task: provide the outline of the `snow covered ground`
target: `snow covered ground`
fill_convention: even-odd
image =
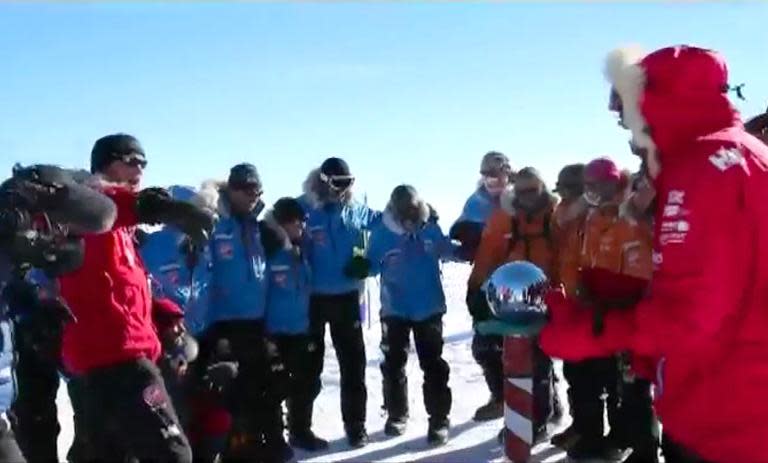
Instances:
[[[475,409],[487,401],[488,393],[481,371],[472,358],[471,349],[471,321],[464,302],[469,267],[462,264],[445,264],[444,269],[444,284],[449,308],[444,319],[444,357],[451,367],[450,383],[453,393],[453,406],[451,414],[451,439],[448,445],[436,448],[429,447],[426,442],[427,419],[422,400],[422,375],[413,348],[407,368],[409,383],[410,419],[406,434],[397,438],[389,438],[383,434],[383,426],[386,418],[381,409],[383,404],[381,386],[378,311],[378,285],[372,280],[369,286],[372,303],[370,330],[365,327],[368,360],[367,381],[369,398],[367,424],[371,442],[366,448],[352,450],[348,447],[341,422],[339,388],[339,368],[329,338],[323,379],[323,390],[315,405],[314,431],[331,442],[330,449],[321,453],[297,452],[297,461],[309,463],[330,462],[437,462],[443,463],[492,462],[505,461],[503,450],[497,441],[497,435],[502,426],[502,419],[485,423],[476,423],[471,420]],[[60,455],[64,456],[72,439],[71,410],[65,388],[61,387],[58,400],[60,420],[63,429],[59,439]],[[565,453],[542,444],[536,448],[533,462],[550,463],[565,461]]]

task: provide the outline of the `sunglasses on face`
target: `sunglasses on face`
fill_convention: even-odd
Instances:
[[[142,169],[145,169],[147,165],[147,161],[143,156],[131,155],[123,155],[118,157],[118,160],[127,165],[134,167],[138,167]]]
[[[249,196],[260,197],[263,195],[263,191],[257,185],[249,183],[236,183],[231,185],[231,189],[239,191],[251,195]]]
[[[329,176],[321,173],[320,176],[321,180],[325,183],[331,188],[337,191],[341,191],[349,189],[354,183],[355,179],[353,176]]]
[[[516,196],[520,196],[537,195],[540,193],[540,189],[537,187],[530,187],[528,188],[516,188],[514,192]]]

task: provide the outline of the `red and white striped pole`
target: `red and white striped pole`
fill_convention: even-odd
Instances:
[[[525,463],[530,459],[534,438],[534,423],[533,372],[534,337],[518,336],[504,336],[503,348],[504,398],[505,399],[504,418],[505,427],[504,436],[505,455],[512,463]]]

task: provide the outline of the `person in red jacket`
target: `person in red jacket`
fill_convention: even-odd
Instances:
[[[146,160],[143,150],[135,138],[123,133],[100,138],[92,149],[91,170],[105,180],[98,188],[116,204],[117,217],[111,229],[105,233],[84,235],[85,250],[82,267],[59,278],[61,295],[71,308],[76,321],[65,326],[62,339],[62,358],[65,369],[77,376],[83,387],[82,408],[87,438],[86,461],[110,461],[123,454],[145,461],[189,462],[192,458],[187,438],[183,433],[156,363],[161,353],[161,345],[153,318],[153,304],[146,271],[134,243],[136,225],[143,223],[171,222],[194,236],[204,235],[211,225],[211,218],[188,204],[174,201],[161,189],[138,190]]]
[[[541,335],[541,346],[551,355],[571,360],[597,357],[622,350],[630,350],[638,366],[655,365],[656,408],[665,432],[664,453],[667,462],[768,463],[765,441],[768,436],[768,401],[761,400],[768,377],[768,262],[768,201],[768,148],[745,130],[739,115],[728,99],[728,75],[725,60],[715,51],[686,46],[664,48],[645,56],[624,51],[611,53],[607,73],[613,87],[612,108],[620,113],[622,125],[630,129],[658,195],[654,224],[654,272],[647,295],[632,310],[608,310],[602,336],[592,336],[589,312],[559,292],[551,292],[547,297],[552,319]]]

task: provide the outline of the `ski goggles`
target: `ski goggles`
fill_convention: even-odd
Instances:
[[[347,190],[352,187],[355,181],[355,177],[350,175],[327,175],[321,172],[320,175],[320,179],[332,189],[336,191],[343,191]]]

